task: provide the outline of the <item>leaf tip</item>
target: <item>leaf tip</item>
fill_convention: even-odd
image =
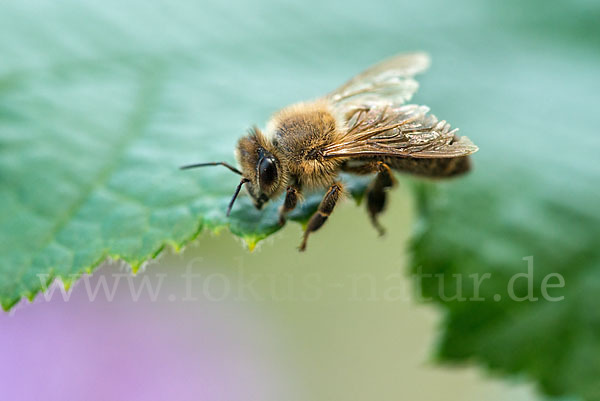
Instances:
[[[260,240],[258,237],[254,236],[245,236],[243,238],[249,251],[252,252],[255,250],[257,245]]]
[[[4,298],[0,299],[0,305],[3,311],[6,312],[10,312],[11,310],[21,299],[20,297],[15,297],[17,298]]]
[[[137,273],[141,270],[143,263],[139,262],[140,261],[130,262],[131,270],[133,275],[137,275]]]
[[[351,195],[357,206],[360,206],[363,200],[364,194],[365,193],[359,192],[352,192]]]
[[[69,292],[73,284],[79,277],[72,279],[61,279],[62,285],[65,291],[68,292]]]

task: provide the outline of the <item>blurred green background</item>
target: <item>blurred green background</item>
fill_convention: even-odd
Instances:
[[[234,142],[253,124],[262,125],[273,111],[290,103],[323,95],[371,64],[403,51],[422,50],[432,54],[432,69],[418,79],[422,86],[413,102],[429,105],[438,117],[448,120],[481,147],[474,159],[475,171],[467,180],[440,185],[435,210],[421,227],[417,261],[431,269],[450,264],[449,271],[476,271],[473,266],[518,269],[523,257],[534,254],[548,272],[561,266],[571,275],[573,300],[556,313],[501,305],[476,315],[469,309],[442,311],[415,302],[421,291],[408,281],[409,238],[419,220],[409,184],[402,181],[382,222],[389,230],[386,238],[378,239],[363,210],[346,200],[323,230],[312,237],[307,254],[298,255],[299,226],[291,224],[250,255],[229,233],[205,234],[182,256],[169,255],[147,268],[146,275],[166,274],[165,287],[157,302],[132,302],[123,284],[116,302],[87,302],[84,285],[76,286],[72,302],[40,302],[0,317],[0,388],[9,399],[63,398],[73,393],[89,399],[123,398],[148,400],[175,391],[179,399],[350,400],[535,399],[533,378],[543,381],[543,389],[555,395],[574,394],[600,400],[597,316],[599,211],[600,139],[595,119],[600,90],[600,7],[596,1],[425,1],[413,2],[274,2],[174,2],[10,1],[0,4],[0,169],[2,274],[9,290],[29,295],[37,274],[55,266],[64,275],[80,271],[107,255],[121,256],[137,265],[165,243],[177,246],[194,235],[201,220],[207,228],[225,224],[224,210],[236,180],[227,171],[213,170],[183,175],[175,167],[192,161],[231,159]],[[229,285],[255,282],[258,300],[185,301],[180,276],[191,263],[200,275],[224,274]],[[231,221],[231,231],[251,239],[272,231],[276,204],[261,214],[244,208],[250,203],[242,198]],[[437,345],[450,360],[476,360],[497,370],[514,372],[510,386],[480,369],[440,368],[430,356]],[[80,218],[111,220],[96,231],[62,220],[72,209],[83,205]],[[294,288],[315,279],[322,283],[317,297],[285,299]],[[53,227],[59,227],[61,247],[39,248]],[[13,272],[32,251],[40,251],[32,270]],[[68,354],[75,351],[57,370],[38,361]],[[488,335],[497,327],[519,328],[508,337]],[[98,375],[106,380],[95,396],[88,390]],[[440,340],[439,327],[463,328]],[[400,300],[370,295],[390,293],[402,287]],[[90,202],[77,201],[81,191],[94,193]],[[539,315],[560,316],[556,321],[534,320]],[[93,180],[100,176],[107,184],[98,191]],[[100,270],[106,275],[120,270],[113,266]],[[558,346],[540,340],[547,334]],[[499,322],[488,317],[509,316]]]

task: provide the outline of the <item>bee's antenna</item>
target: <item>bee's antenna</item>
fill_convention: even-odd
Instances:
[[[245,183],[250,182],[250,180],[246,178],[242,178],[242,179],[238,185],[228,206],[226,216],[229,216],[233,205],[242,187]]]
[[[180,167],[182,170],[200,167],[221,165],[227,168],[233,172],[240,175],[244,174],[239,170],[226,162],[209,162],[207,163],[202,163],[186,165]]]

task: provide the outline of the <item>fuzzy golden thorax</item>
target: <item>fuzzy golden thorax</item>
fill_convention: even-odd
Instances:
[[[317,101],[308,103],[301,103],[287,107],[275,114],[268,124],[265,136],[278,151],[285,162],[289,175],[305,189],[317,189],[329,186],[334,182],[339,170],[339,161],[324,158],[321,150],[328,145],[339,142],[343,136],[343,130],[339,121],[335,116],[326,102]]]

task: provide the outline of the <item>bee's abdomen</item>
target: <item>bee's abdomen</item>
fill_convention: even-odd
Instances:
[[[457,176],[465,173],[470,170],[470,159],[468,156],[449,158],[385,158],[381,160],[393,169],[398,171],[431,178],[441,178]]]

